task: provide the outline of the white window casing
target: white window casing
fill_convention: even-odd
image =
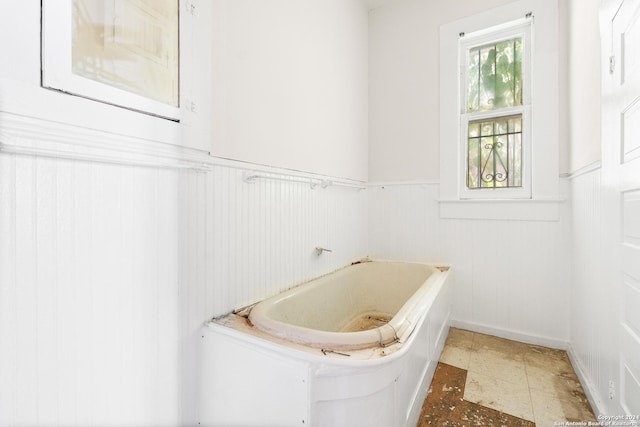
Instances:
[[[531,181],[530,177],[531,159],[531,99],[530,80],[532,68],[531,59],[531,18],[524,18],[497,27],[479,31],[475,33],[461,35],[459,41],[459,52],[460,86],[458,92],[460,99],[460,126],[459,135],[460,153],[459,157],[460,165],[460,199],[506,199],[510,198],[527,199],[531,197]],[[499,188],[469,189],[463,176],[467,176],[468,158],[466,154],[468,123],[475,120],[507,116],[520,114],[522,118],[522,186],[514,188]],[[522,100],[522,105],[494,110],[475,112],[467,112],[468,64],[469,51],[476,47],[517,37],[521,38],[523,43],[522,73],[523,77]]]
[[[521,219],[528,220],[557,220],[559,209],[559,139],[558,12],[557,0],[521,0],[444,25],[440,29],[440,214],[445,218]],[[522,187],[505,188],[468,189],[466,180],[467,172],[467,126],[469,121],[490,117],[501,117],[510,114],[522,114],[523,151],[522,156]],[[467,87],[466,83],[468,51],[474,47],[516,37],[523,37],[523,94],[522,105],[485,112],[466,113]]]

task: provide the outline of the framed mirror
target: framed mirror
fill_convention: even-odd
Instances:
[[[43,0],[42,8],[42,86],[48,88],[177,121],[180,117],[179,7],[179,0]]]

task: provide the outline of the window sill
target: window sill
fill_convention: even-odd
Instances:
[[[560,218],[560,204],[564,202],[564,199],[525,199],[486,199],[484,200],[439,200],[440,218],[447,219],[473,219],[498,220],[543,221],[558,221]]]

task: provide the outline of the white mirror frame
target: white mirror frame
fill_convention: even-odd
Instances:
[[[162,103],[137,94],[77,75],[72,72],[72,0],[42,1],[42,59],[42,86],[48,88],[110,104],[176,121],[180,121],[180,107]]]

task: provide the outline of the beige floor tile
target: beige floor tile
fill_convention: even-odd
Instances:
[[[527,385],[527,377],[524,360],[521,358],[515,357],[511,354],[497,351],[485,348],[479,348],[472,351],[470,356],[468,368],[468,372],[475,372],[514,383]]]
[[[523,360],[525,354],[529,349],[527,344],[522,343],[506,339],[488,335],[476,333],[474,337],[473,348],[477,350],[483,349],[492,351],[503,354],[505,358],[509,358],[515,360]]]
[[[569,358],[565,351],[537,346],[531,345],[527,345],[524,355],[527,366],[542,368],[555,374],[560,375],[575,374]]]
[[[526,381],[520,383],[510,382],[477,372],[468,371],[463,399],[468,401],[482,405],[523,419],[533,421],[533,408],[528,387]]]
[[[452,328],[441,357],[441,362],[457,367],[449,369],[467,370],[463,396],[465,401],[460,407],[475,411],[484,406],[488,414],[498,414],[504,418],[508,414],[520,418],[501,421],[494,417],[490,422],[484,419],[480,425],[503,425],[511,427],[535,421],[537,427],[557,426],[559,422],[574,421],[582,422],[595,421],[593,413],[575,372],[565,351],[526,344],[486,335]],[[463,410],[458,418],[439,413],[441,425],[466,425],[468,414]]]
[[[445,346],[439,360],[440,362],[463,369],[468,370],[470,358],[470,350],[461,349],[457,347]]]
[[[579,381],[574,373],[567,373],[559,374],[544,370],[543,368],[526,366],[528,384],[531,389],[547,394],[559,399],[572,399],[580,396],[584,399],[584,392]]]
[[[446,345],[448,345],[460,348],[471,349],[473,342],[474,338],[476,334],[473,332],[461,329],[451,327],[446,341]]]
[[[527,384],[524,356],[527,350],[527,345],[522,343],[493,336],[476,333],[474,337],[473,347],[471,353],[468,370],[515,383],[522,383]]]
[[[595,418],[590,408],[588,403],[575,400],[571,400],[559,399],[552,395],[546,394],[538,390],[531,390],[531,397],[536,427],[556,426],[558,423],[570,421],[575,422],[596,422]]]
[[[456,328],[450,328],[448,336],[442,353],[440,357],[440,362],[463,369],[468,369],[473,342],[474,333]]]
[[[566,352],[542,347],[530,346],[532,350],[525,355],[525,362],[529,387],[533,390],[537,390],[542,393],[552,396],[557,399],[569,400],[580,399],[587,401],[578,378],[574,371]]]

